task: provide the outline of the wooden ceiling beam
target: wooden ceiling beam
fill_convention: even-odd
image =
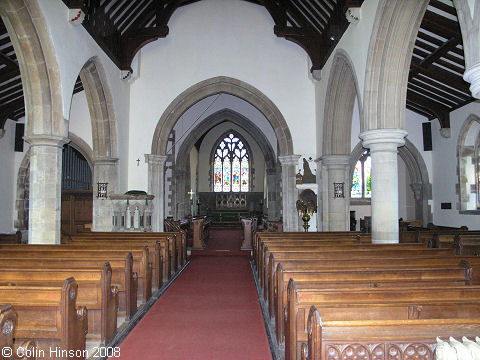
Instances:
[[[440,96],[434,93],[429,92],[425,87],[419,86],[411,82],[410,82],[407,87],[407,88],[416,92],[428,98],[432,101],[439,104],[443,104],[445,106],[449,109],[450,109],[458,103],[457,101],[450,100],[445,97]]]
[[[455,37],[461,41],[462,37],[459,23],[453,20],[451,20],[443,16],[437,14],[427,9],[424,16],[423,20],[421,24],[421,28],[429,31],[443,37],[443,38],[448,39]]]
[[[311,1],[313,1],[312,5],[316,11],[317,10],[321,15],[322,16],[326,19],[325,26],[327,25],[328,21],[328,20],[330,16],[320,5],[313,0]]]
[[[432,113],[428,112],[428,109],[425,109],[412,102],[407,99],[406,106],[406,108],[420,114],[420,115],[424,116],[430,120],[434,119],[435,117],[436,116]]]
[[[440,57],[447,53],[458,44],[458,40],[454,37],[449,39],[449,40],[439,47],[434,51],[423,59],[418,65],[418,67],[413,68],[411,67],[409,74],[409,78],[411,78],[418,74],[420,68],[429,68],[432,63],[438,61]]]
[[[21,109],[24,109],[24,101],[23,97],[21,98],[16,100],[9,103],[0,105],[0,129],[4,129],[4,126],[6,121],[11,115],[14,112]]]
[[[423,82],[416,78],[412,78],[414,79],[410,79],[409,84],[425,89],[425,91],[436,93],[452,102],[452,103],[457,104],[460,102],[467,100],[465,96],[459,97],[452,94],[453,91],[450,88],[448,92],[438,87],[433,86],[431,83]]]
[[[457,76],[454,74],[436,66],[433,64],[428,68],[424,68],[412,62],[411,66],[411,70],[415,70],[415,74],[421,73],[428,77],[433,79],[439,82],[444,83],[449,86],[457,89],[460,91],[468,93],[469,91],[469,86],[462,78]]]
[[[311,17],[315,18],[315,20],[323,30],[327,23],[323,18],[312,5],[309,1],[305,1],[293,0],[297,5],[298,6],[303,6],[309,13]]]
[[[292,0],[292,4],[298,8],[303,10],[308,16],[306,16],[309,22],[316,28],[319,33],[321,33],[324,28],[326,24],[326,23],[321,22],[321,17],[317,16],[314,15],[314,9],[310,7],[310,6],[307,2],[303,1],[301,2],[297,0]]]
[[[132,26],[132,22],[135,17],[140,14],[143,13],[144,9],[148,6],[148,2],[152,0],[140,0],[138,4],[137,5],[133,7],[131,12],[127,11],[126,16],[123,16],[121,20],[117,23],[117,26],[118,32],[123,33],[128,27]]]
[[[436,0],[430,0],[429,3],[429,5],[440,10],[450,14],[450,15],[457,16],[457,13],[455,7],[452,7],[440,1]]]
[[[417,105],[422,108],[426,109],[430,112],[434,114],[439,121],[442,128],[450,128],[450,110],[446,107],[440,104],[438,104],[423,96],[415,93],[412,91],[407,89],[407,100]]]
[[[444,84],[436,82],[425,75],[421,73],[420,73],[414,78],[410,79],[410,81],[414,81],[421,82],[428,84],[432,89],[438,89],[435,91],[440,91],[444,93],[448,93],[459,98],[459,99],[463,99],[460,101],[466,101],[471,98],[470,94],[467,94],[455,88],[445,86]]]

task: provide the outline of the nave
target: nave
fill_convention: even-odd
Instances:
[[[193,256],[190,263],[170,288],[166,291],[124,341],[120,346],[121,359],[166,359],[173,360],[196,359],[202,360],[213,359],[272,359],[248,256],[229,256],[228,252],[223,252],[218,256],[213,255],[201,256]]]

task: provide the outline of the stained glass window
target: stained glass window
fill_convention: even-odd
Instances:
[[[213,186],[214,192],[249,192],[249,158],[247,149],[240,137],[233,133],[229,133],[229,135],[222,139],[218,145],[214,154],[213,165]]]
[[[355,198],[359,199],[364,198],[371,198],[371,159],[369,151],[365,150],[361,157],[356,164],[353,172],[351,194],[351,198]]]

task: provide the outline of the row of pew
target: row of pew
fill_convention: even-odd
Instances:
[[[472,340],[480,334],[480,257],[468,255],[456,255],[456,250],[452,247],[429,248],[425,242],[394,244],[372,244],[369,236],[354,232],[278,233],[258,232],[254,238],[253,259],[259,282],[260,291],[265,301],[279,351],[284,353],[286,360],[363,359],[435,359],[436,337],[444,338],[465,336]]]
[[[0,305],[11,306],[17,317],[14,338],[20,345],[28,341],[35,346],[37,354],[44,358],[58,359],[66,357],[84,359],[87,354],[87,344],[105,346],[111,342],[122,322],[130,320],[148,301],[153,293],[169,282],[187,262],[186,236],[183,232],[147,233],[128,233],[97,232],[80,234],[63,238],[62,244],[54,245],[0,244]]]

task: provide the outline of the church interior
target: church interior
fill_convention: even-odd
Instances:
[[[0,293],[0,359],[55,359],[78,358],[337,360],[344,359],[480,359],[480,0],[0,0]]]

